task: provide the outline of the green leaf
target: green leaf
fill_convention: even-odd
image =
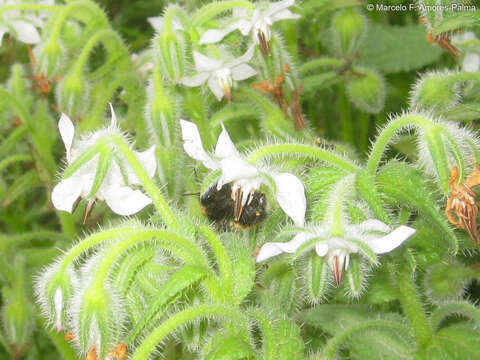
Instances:
[[[439,331],[426,351],[428,360],[447,360],[455,359],[470,360],[478,359],[478,355],[480,354],[480,345],[478,329],[470,323],[460,323],[445,328]]]
[[[455,14],[445,18],[435,25],[433,29],[433,34],[438,35],[443,33],[466,28],[473,27],[478,27],[480,24],[480,11],[467,11],[463,12],[452,12]]]
[[[216,338],[212,339],[215,344],[213,346],[213,350],[209,352],[205,359],[206,360],[233,360],[248,359],[254,355],[253,351],[250,345],[244,341],[237,337],[231,336],[220,336],[220,339]]]
[[[292,320],[286,319],[277,319],[274,323],[274,329],[275,335],[277,356],[274,360],[284,360],[299,359],[303,358],[304,341],[300,335],[300,329]]]
[[[37,174],[34,170],[30,170],[22,175],[16,179],[12,185],[7,190],[5,195],[2,200],[1,205],[5,207],[12,203],[19,197],[26,193],[33,188],[41,186],[41,184]]]
[[[431,194],[432,190],[427,187],[423,174],[420,171],[405,163],[393,160],[384,165],[377,177],[380,192],[384,194],[386,202],[396,206],[403,205],[418,210],[421,215],[440,231],[443,237],[447,240],[454,251],[458,250],[457,238],[448,223],[443,213],[441,212]]]
[[[163,312],[171,299],[176,297],[180,293],[187,288],[198,281],[205,276],[205,272],[201,268],[187,265],[180,269],[169,278],[158,291],[154,298],[153,302],[150,303],[144,312],[143,316],[135,325],[128,335],[127,344],[131,343],[133,341],[141,334],[143,329]]]
[[[384,73],[391,73],[419,69],[438,60],[442,54],[442,48],[431,44],[426,41],[426,31],[424,26],[419,24],[404,26],[395,26],[371,23],[368,28],[366,38],[361,48],[359,49],[360,57],[359,64],[373,68]],[[399,45],[404,43],[404,47]]]

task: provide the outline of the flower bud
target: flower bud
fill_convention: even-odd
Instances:
[[[94,349],[99,359],[103,359],[111,349],[115,348],[120,340],[125,313],[123,306],[118,295],[112,290],[108,284],[101,284],[100,287],[89,279],[83,279],[82,284],[75,293],[70,304],[71,309],[73,332],[78,340],[78,345],[82,353],[86,355]],[[91,275],[84,271],[84,277],[88,277]]]
[[[422,110],[438,112],[448,109],[458,104],[461,90],[460,83],[455,77],[453,73],[446,71],[441,72],[430,72],[425,74],[415,83],[414,88],[411,94],[410,104],[411,108]]]
[[[55,39],[55,41],[49,41],[44,44],[37,47],[35,49],[36,58],[38,59],[38,72],[45,75],[48,79],[52,77],[59,73],[61,69],[64,62],[64,52],[63,48],[62,43],[59,39]]]
[[[431,302],[435,304],[441,304],[462,299],[465,292],[465,289],[471,279],[475,277],[475,271],[454,260],[449,260],[445,261],[441,261],[436,264],[430,266],[427,270],[424,280],[424,285],[428,297]]]
[[[88,84],[84,78],[83,80],[82,74],[78,72],[72,72],[64,77],[57,88],[57,101],[62,112],[66,113],[73,117],[81,115],[88,109],[88,105],[89,89]]]
[[[36,279],[35,290],[37,300],[41,308],[42,314],[47,320],[48,324],[52,325],[58,332],[65,330],[68,316],[67,311],[67,304],[73,293],[74,288],[78,285],[78,278],[72,266],[64,268],[61,262],[56,262],[45,269],[40,276]]]
[[[336,13],[332,20],[331,27],[331,31],[333,40],[334,50],[339,56],[346,58],[351,58],[358,49],[363,39],[366,28],[366,21],[362,13],[352,6]]]
[[[300,293],[297,282],[297,275],[294,268],[285,262],[281,261],[271,263],[264,275],[263,284],[266,288],[262,293],[262,299],[267,308],[271,308],[280,309],[288,313],[293,311],[299,299]]]
[[[15,273],[11,288],[5,287],[2,292],[4,300],[4,305],[2,311],[2,320],[7,338],[13,352],[19,354],[23,352],[25,346],[30,339],[34,324],[34,318],[32,306],[27,299],[25,283],[26,278],[25,271],[25,261],[23,257],[15,257]]]
[[[386,92],[384,78],[378,73],[371,69],[355,67],[355,73],[358,73],[358,76],[353,77],[348,81],[346,89],[349,100],[359,109],[369,113],[378,113],[384,108],[385,94]]]

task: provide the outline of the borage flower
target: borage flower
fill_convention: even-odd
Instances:
[[[284,0],[279,2],[269,3],[259,3],[251,14],[246,9],[240,8],[234,8],[233,13],[233,21],[223,29],[215,29],[207,30],[200,39],[200,44],[215,43],[221,40],[231,32],[238,29],[245,36],[251,34],[254,42],[259,45],[262,54],[266,56],[270,55],[270,51],[269,42],[271,38],[270,26],[277,21],[288,19],[296,19],[301,16],[293,13],[287,8],[295,4],[295,0]]]
[[[18,10],[9,10],[4,12],[0,18],[0,45],[1,45],[3,38],[6,33],[9,33],[18,40],[27,44],[36,44],[40,42],[40,35],[37,28],[43,28],[45,24],[44,19],[48,18],[50,14],[43,12],[22,12]],[[22,1],[14,0],[0,0],[0,8],[4,6],[19,4]],[[48,5],[54,5],[54,0],[43,0],[41,1],[37,1],[37,4]]]
[[[67,115],[62,114],[58,125],[61,137],[65,145],[67,164],[77,167],[73,173],[66,176],[54,188],[52,192],[52,204],[59,210],[72,212],[75,204],[79,198],[87,199],[86,216],[97,199],[106,201],[107,205],[116,213],[120,215],[132,215],[151,203],[151,199],[140,191],[132,189],[129,185],[136,185],[140,183],[138,178],[126,161],[116,150],[109,140],[114,136],[121,135],[113,108],[110,103],[112,116],[110,126],[84,136],[74,142],[74,125]],[[155,145],[143,152],[134,152],[149,176],[153,178],[156,168]],[[79,163],[82,159],[86,159],[85,163]]]
[[[348,269],[349,261],[349,257],[351,253],[361,253],[371,260],[376,262],[375,254],[382,254],[390,252],[399,246],[406,240],[415,233],[416,230],[407,226],[401,226],[392,231],[386,224],[376,219],[370,219],[359,224],[346,226],[342,237],[334,236],[322,227],[318,226],[307,227],[304,231],[298,232],[290,242],[274,242],[264,243],[255,261],[260,262],[283,253],[296,253],[301,247],[304,251],[314,246],[318,256],[325,257],[334,277],[337,287],[341,282],[344,270]],[[387,234],[382,236],[378,234]]]
[[[303,226],[306,208],[306,201],[303,184],[295,175],[288,173],[278,173],[263,169],[248,163],[242,155],[237,151],[224,126],[216,144],[214,155],[210,156],[204,149],[197,126],[191,122],[180,120],[182,132],[183,146],[188,155],[194,159],[202,162],[210,170],[221,170],[221,175],[216,184],[217,191],[221,190],[226,184],[231,184],[232,189],[231,194],[236,212],[235,221],[239,218],[246,204],[254,198],[254,194],[260,187],[262,183],[270,184],[272,178],[275,188],[275,197],[280,207],[294,222],[298,226]]]
[[[193,87],[199,86],[207,82],[210,89],[219,102],[225,96],[228,101],[231,101],[231,89],[233,84],[233,80],[237,81],[244,80],[253,76],[258,72],[246,63],[253,57],[254,49],[252,46],[245,54],[238,58],[230,61],[221,60],[208,57],[196,51],[193,52],[196,74],[191,77],[186,77],[182,79],[182,83],[186,86]],[[232,56],[227,55],[224,57],[227,59]]]

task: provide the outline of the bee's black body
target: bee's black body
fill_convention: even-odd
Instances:
[[[226,228],[231,222],[236,226],[247,229],[263,221],[266,216],[266,195],[258,191],[249,194],[246,203],[239,212],[239,216],[235,217],[235,211],[236,205],[232,191],[232,184],[224,184],[220,190],[217,190],[217,184],[215,183],[206,190],[200,197],[200,203],[205,214],[210,220],[221,223]]]

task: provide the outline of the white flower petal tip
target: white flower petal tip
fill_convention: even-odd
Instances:
[[[155,174],[156,169],[157,165],[156,155],[156,145],[152,145],[150,148],[142,152],[138,152],[137,157],[140,162],[146,171],[149,177],[152,178]]]
[[[219,186],[225,184],[235,181],[244,179],[246,180],[253,179],[259,176],[258,169],[254,166],[248,163],[240,157],[232,157],[228,158],[225,158],[220,161],[222,173],[221,177],[221,181],[219,182]]]
[[[63,180],[54,187],[52,191],[51,198],[54,207],[58,210],[66,211],[72,213],[74,205],[77,199],[81,196],[83,185],[81,179],[80,179],[73,176]]]
[[[221,126],[222,130],[218,138],[215,150],[215,156],[219,158],[223,159],[231,157],[238,157],[239,154],[228,133],[225,127],[222,122]]]
[[[276,184],[276,199],[279,205],[282,209],[294,222],[298,226],[303,226],[305,221],[306,201],[305,193],[303,184],[295,175],[288,173],[282,173],[273,176]]]
[[[410,227],[402,225],[393,231],[386,235],[386,236],[369,240],[366,241],[367,245],[377,254],[381,254],[389,252],[400,246],[400,245],[414,234],[415,234],[416,230]]]
[[[195,66],[195,68],[199,73],[204,72],[210,72],[214,71],[218,69],[222,66],[222,61],[212,58],[206,56],[196,51],[193,51],[193,55]]]
[[[69,160],[71,147],[72,145],[75,131],[75,127],[70,119],[66,114],[62,113],[60,119],[58,123],[58,127],[60,134],[60,135],[65,146],[67,156],[67,160]]]
[[[282,243],[280,242],[275,242],[265,243],[260,250],[256,258],[256,262],[258,263],[283,253],[289,253],[291,254],[296,252],[298,248],[306,242],[311,238],[310,234],[304,233],[298,233],[291,241]]]
[[[111,121],[110,128],[114,129],[115,128],[117,127],[117,118],[115,112],[111,103],[110,102],[108,103],[111,111]]]
[[[236,67],[232,68],[232,78],[237,81],[239,81],[244,80],[256,75],[257,71],[250,66],[246,64],[241,64]]]
[[[16,20],[9,23],[15,31],[17,35],[19,40],[27,44],[36,44],[40,42],[40,36],[38,31],[33,24],[25,21],[20,20]]]
[[[208,168],[212,170],[218,169],[218,165],[206,152],[203,147],[199,131],[197,125],[192,122],[180,119],[180,123],[182,134],[183,146],[186,153],[192,158],[196,160],[200,161]]]
[[[54,303],[56,319],[55,324],[57,332],[63,331],[62,330],[62,315],[63,299],[62,292],[60,288],[58,288],[55,293],[54,298]]]
[[[148,205],[152,203],[151,199],[140,191],[138,190],[134,190],[129,187],[125,186],[111,186],[106,189],[103,195],[107,204],[113,212],[119,215],[126,216],[132,215],[138,212]]]
[[[199,45],[216,43],[222,40],[228,33],[226,30],[220,30],[210,29],[205,32],[200,39],[199,41]]]

